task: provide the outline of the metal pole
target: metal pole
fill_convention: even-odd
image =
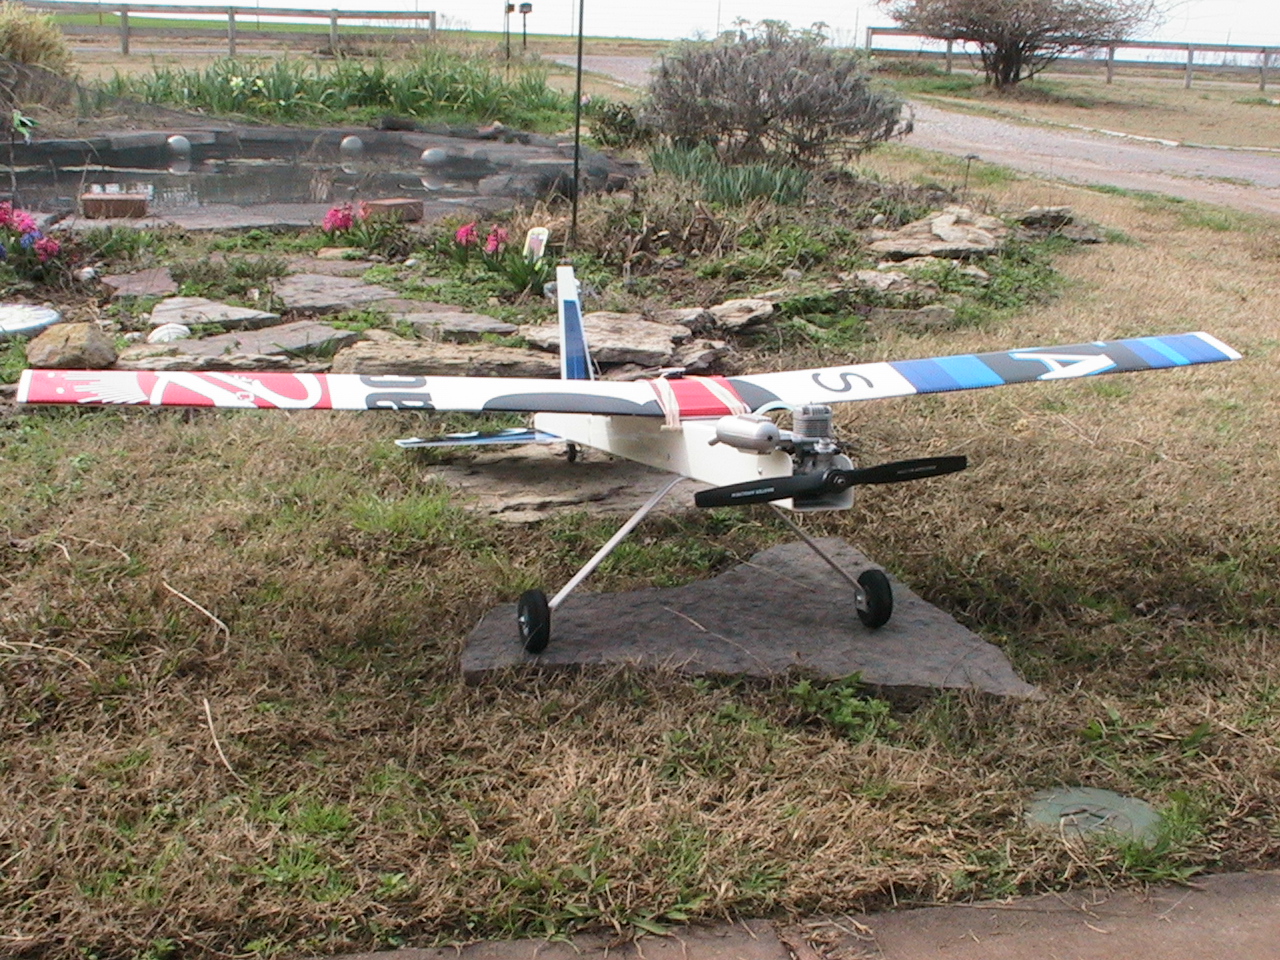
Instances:
[[[527,53],[527,14],[522,13],[522,53]]]
[[[579,0],[579,10],[576,69],[574,137],[573,190],[571,201],[571,223],[568,247],[572,250],[576,247],[577,237],[580,184],[581,124],[583,67],[584,31],[584,14],[585,0]]]

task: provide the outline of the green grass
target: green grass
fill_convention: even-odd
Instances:
[[[404,63],[342,59],[333,64],[287,57],[269,61],[222,59],[203,69],[161,68],[149,74],[116,77],[106,86],[109,94],[198,109],[225,116],[242,116],[276,121],[349,122],[389,113],[421,120],[498,121],[518,128],[539,130],[560,129],[571,119],[570,98],[548,87],[545,72],[525,67],[510,77],[479,60],[430,47]]]

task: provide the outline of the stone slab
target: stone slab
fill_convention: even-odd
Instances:
[[[1240,873],[1197,878],[1193,886],[1160,886],[1142,892],[1089,890],[996,902],[936,907],[863,915],[852,919],[870,934],[855,938],[844,932],[858,928],[845,917],[832,927],[837,942],[824,938],[824,953],[854,960],[1064,960],[1272,960],[1280,954],[1280,873]]]
[[[250,354],[273,355],[289,354],[332,344],[340,346],[354,342],[360,336],[356,332],[337,329],[315,321],[302,320],[257,330],[242,331],[182,342],[181,351],[185,355],[212,357],[234,354]]]
[[[420,336],[430,339],[443,339],[458,342],[477,342],[486,334],[503,337],[516,335],[520,329],[516,326],[487,315],[455,311],[451,312],[417,312],[403,315],[398,318],[414,327]]]
[[[230,305],[202,297],[174,297],[163,300],[154,306],[148,322],[157,327],[170,322],[187,326],[202,324],[215,325],[230,330],[244,330],[257,329],[279,323],[280,315],[255,309]]]
[[[976,690],[1001,696],[1036,697],[1039,691],[1016,675],[1004,654],[891,577],[895,600],[894,618],[878,631],[865,629],[855,615],[851,587],[802,542],[778,545],[710,580],[670,589],[649,589],[617,594],[573,593],[552,615],[552,643],[541,656],[526,655],[516,637],[514,603],[491,610],[471,633],[461,658],[464,677],[473,682],[493,671],[528,665],[546,669],[618,664],[658,666],[696,675],[734,675],[771,678],[795,669],[832,679],[859,673],[866,683],[884,690],[909,694],[941,689]],[[818,544],[840,567],[854,577],[875,564],[839,538],[823,538]]]
[[[102,276],[101,282],[113,298],[156,296],[169,296],[177,292],[178,287],[167,267],[158,267],[127,274]]]
[[[305,313],[322,314],[342,312],[357,306],[397,297],[396,292],[380,285],[366,283],[356,278],[321,274],[293,274],[274,284],[274,292],[285,304],[288,309]]]

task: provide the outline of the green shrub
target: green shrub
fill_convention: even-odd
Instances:
[[[893,92],[874,90],[857,56],[828,47],[820,29],[793,31],[784,22],[764,21],[752,30],[729,31],[713,44],[686,43],[664,59],[651,84],[651,109],[657,130],[679,145],[709,144],[731,161],[758,161],[771,158],[807,166],[850,157],[900,132],[902,102]]]
[[[642,146],[652,141],[654,137],[654,130],[640,118],[630,104],[601,98],[592,100],[587,106],[585,113],[590,125],[591,134],[597,143],[604,147],[626,148]]]

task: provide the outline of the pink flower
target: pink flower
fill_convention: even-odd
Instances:
[[[34,250],[40,262],[43,263],[58,255],[61,248],[59,241],[50,237],[42,237],[34,242]]]
[[[347,203],[332,208],[326,213],[322,225],[324,231],[331,234],[351,228],[354,222],[354,215],[351,204]]]
[[[11,213],[10,226],[14,229],[23,234],[33,233],[38,229],[37,224],[33,216],[25,211],[18,210]]]
[[[476,244],[479,240],[475,221],[458,228],[455,234],[455,240],[461,247],[469,247]]]
[[[486,254],[491,255],[496,253],[505,246],[508,239],[508,234],[506,230],[495,226],[491,231],[488,236],[485,243],[484,250]]]
[[[11,203],[3,201],[0,205],[0,228],[7,227],[11,225],[13,211]]]

